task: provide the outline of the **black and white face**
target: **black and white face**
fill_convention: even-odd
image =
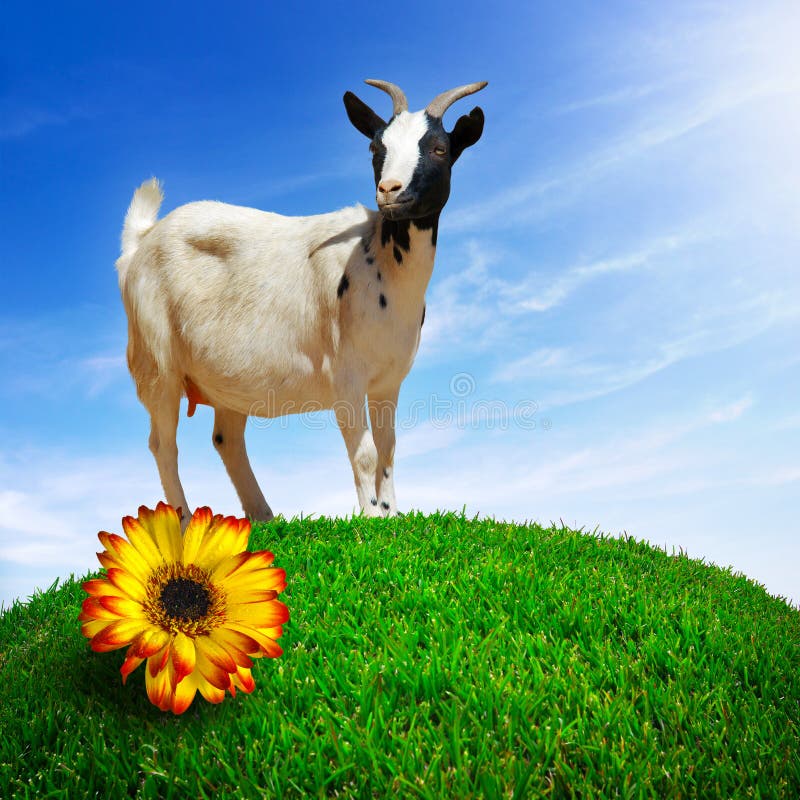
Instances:
[[[391,120],[388,126],[376,133],[370,145],[376,186],[376,199],[380,212],[389,219],[400,219],[424,217],[442,210],[449,196],[451,167],[449,139],[440,120],[429,117],[425,111],[413,112],[402,112]]]
[[[446,133],[440,118],[431,116],[425,111],[412,112],[402,111],[386,123],[349,91],[344,98],[348,116],[356,128],[369,138],[376,186],[376,199],[380,212],[390,220],[420,219],[439,213],[449,198],[451,167],[463,150],[479,139],[483,128],[483,112],[477,107],[468,115],[461,117],[452,132]]]

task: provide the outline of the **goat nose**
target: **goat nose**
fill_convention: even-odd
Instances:
[[[402,184],[398,179],[388,178],[390,179],[381,180],[377,187],[380,194],[387,195],[395,192],[399,192],[402,188]]]

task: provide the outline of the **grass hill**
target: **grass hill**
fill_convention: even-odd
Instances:
[[[250,547],[273,550],[290,583],[282,598],[292,613],[283,638],[284,656],[255,664],[256,691],[213,706],[198,698],[182,717],[160,712],[147,701],[142,666],[122,686],[118,671],[125,650],[95,655],[79,632],[80,580],[70,580],[5,611],[0,618],[0,797],[124,797],[162,798],[355,797],[450,798],[597,797],[800,798],[800,612],[744,577],[628,539],[605,538],[557,527],[522,526],[453,515],[410,515],[390,520],[295,520],[255,526]]]

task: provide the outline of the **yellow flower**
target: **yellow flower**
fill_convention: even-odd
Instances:
[[[285,570],[270,567],[274,556],[268,551],[245,552],[251,526],[247,519],[214,515],[208,507],[197,509],[182,536],[177,511],[163,502],[153,510],[140,506],[137,519],[128,515],[121,521],[127,538],[101,531],[97,536],[106,549],[97,555],[108,577],[86,581],[82,586],[90,596],[84,600],[79,620],[94,652],[104,652],[130,646],[120,671],[124,679],[146,659],[146,686],[149,699],[161,709],[181,714],[189,707],[197,691],[209,702],[218,703],[224,699],[226,690],[252,692],[255,686],[251,673],[254,658],[281,656],[282,650],[275,640],[282,635],[282,624],[289,620],[288,608],[275,597],[286,588]]]

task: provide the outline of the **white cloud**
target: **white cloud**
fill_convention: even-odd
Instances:
[[[426,296],[426,312],[418,358],[427,359],[434,357],[444,350],[451,352],[456,348],[465,344],[486,349],[504,338],[507,331],[508,318],[497,310],[505,282],[491,275],[490,270],[502,257],[502,253],[475,239],[466,241],[463,250],[451,258],[458,263],[463,260],[464,266],[440,277],[448,265],[438,263],[433,282]]]
[[[783,431],[800,429],[800,413],[784,417],[775,421],[770,427],[770,430],[777,431]]]
[[[800,319],[800,301],[779,292],[766,291],[737,302],[709,306],[688,320],[678,319],[674,324],[679,329],[670,331],[643,331],[634,348],[625,341],[604,355],[591,351],[587,346],[538,349],[495,369],[491,379],[500,383],[537,381],[541,388],[538,398],[545,409],[593,399],[628,388],[665,369],[683,361],[741,345],[777,325]]]
[[[653,261],[700,241],[705,237],[687,232],[660,236],[630,252],[571,267],[563,271],[547,286],[539,290],[535,289],[535,284],[541,282],[535,275],[530,277],[519,286],[510,291],[514,296],[524,298],[517,301],[518,309],[539,312],[546,311],[560,304],[584,284],[612,273],[626,272],[648,266]]]
[[[731,422],[737,420],[748,410],[752,407],[753,403],[752,395],[748,394],[733,403],[716,409],[709,414],[709,419],[715,423],[720,423]]]
[[[4,120],[0,128],[0,140],[7,140],[21,138],[44,127],[61,126],[67,125],[75,121],[89,118],[93,115],[86,110],[76,107],[65,111],[49,110],[37,107],[19,108],[5,108],[5,114],[0,116]]]
[[[604,130],[610,118],[601,115],[612,105],[629,112],[609,134],[583,145],[583,151],[566,163],[521,174],[505,188],[474,203],[451,210],[444,225],[453,231],[503,229],[550,218],[575,202],[596,181],[632,168],[652,177],[654,192],[658,192],[657,165],[646,160],[668,146],[681,146],[688,137],[716,126],[713,144],[686,149],[687,159],[675,158],[676,168],[697,173],[697,162],[711,162],[724,153],[728,174],[741,174],[739,193],[752,206],[753,184],[764,184],[763,168],[748,175],[743,167],[758,139],[754,137],[754,128],[774,140],[785,130],[787,139],[782,150],[789,158],[776,154],[783,172],[792,176],[791,185],[796,187],[797,167],[792,150],[800,120],[800,51],[795,44],[799,12],[795,3],[760,4],[757,11],[740,7],[725,14],[693,11],[690,15],[665,12],[664,27],[669,29],[668,37],[655,32],[652,26],[638,33],[629,27],[618,29],[625,42],[604,40],[601,51],[593,55],[600,64],[624,48],[630,76],[617,76],[623,83],[586,100],[581,98],[558,105],[552,113],[598,110],[598,130]],[[736,203],[739,198],[718,196],[713,203]],[[716,188],[707,182],[700,188],[705,194]],[[761,162],[773,157],[767,148]]]
[[[114,382],[121,379],[129,379],[126,357],[123,353],[117,355],[97,355],[78,360],[75,366],[76,372],[81,373],[88,396],[96,396]]]
[[[410,430],[399,430],[397,438],[396,452],[404,459],[427,454],[439,450],[451,447],[463,438],[464,430],[454,425],[438,425],[434,422],[427,420],[417,424]]]
[[[674,81],[661,81],[644,84],[634,84],[622,87],[590,97],[568,102],[550,109],[548,113],[555,115],[570,114],[575,112],[612,106],[626,105],[650,96],[669,87]]]

